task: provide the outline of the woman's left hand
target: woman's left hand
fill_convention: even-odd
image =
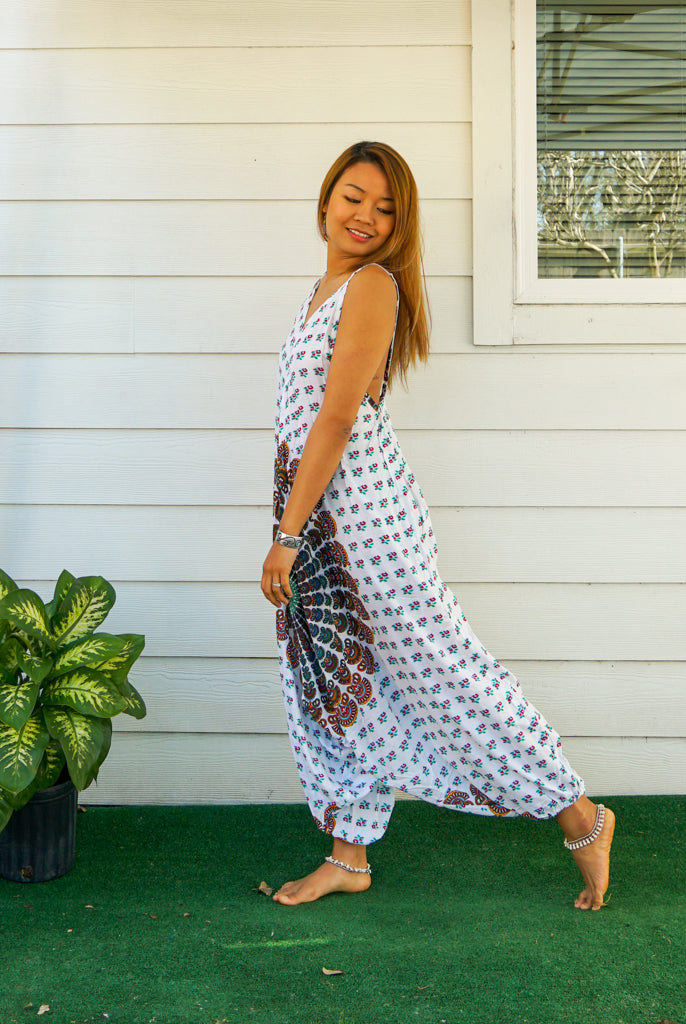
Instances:
[[[274,542],[263,565],[261,588],[264,595],[277,609],[282,604],[287,604],[292,595],[289,577],[293,565],[298,555],[298,550]]]

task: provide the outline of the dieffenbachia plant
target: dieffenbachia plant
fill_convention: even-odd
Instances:
[[[47,605],[31,590],[21,588],[0,569],[0,832],[14,811],[25,805],[34,793],[56,784],[65,765],[76,788],[81,791],[93,782],[110,748],[113,716],[123,712],[142,719],[146,713],[144,702],[128,679],[128,671],[144,649],[143,635],[96,632],[115,602],[115,590],[102,576],[76,578],[64,570],[58,579],[52,600]]]

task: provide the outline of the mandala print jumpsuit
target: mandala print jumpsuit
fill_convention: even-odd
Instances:
[[[479,814],[551,817],[578,799],[585,789],[562,752],[560,738],[524,696],[515,677],[487,652],[468,624],[455,596],[438,575],[436,546],[426,502],[402,454],[385,405],[388,363],[378,406],[365,394],[339,465],[302,531],[305,538],[291,572],[292,599],[276,613],[281,676],[291,745],[310,809],[320,830],[353,843],[368,845],[383,835],[392,812],[392,787],[438,805]],[[316,284],[303,304],[279,357],[274,506],[275,524],[280,521],[309,430],[321,406],[348,280],[306,320]]]

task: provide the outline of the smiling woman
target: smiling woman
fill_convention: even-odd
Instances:
[[[358,163],[349,168],[333,188],[329,199],[323,207],[324,219],[324,234],[340,252],[349,254],[375,252],[391,234],[395,223],[395,206],[393,198],[384,194],[388,189],[388,182],[383,171],[373,164]]]
[[[341,275],[344,279],[351,270],[373,261],[392,273],[399,291],[398,312],[389,378],[391,382],[397,374],[403,380],[409,367],[419,360],[427,360],[429,352],[429,327],[423,276],[421,236],[417,187],[411,171],[404,160],[390,147],[380,143],[362,142],[349,147],[333,164],[322,182],[317,211],[318,230],[327,247],[327,274],[318,284],[317,298],[321,301],[333,285],[323,291],[324,284],[336,274],[336,256],[342,257]],[[339,200],[343,207],[361,208],[361,219],[350,218],[349,242],[354,233],[373,235],[373,239],[347,254],[329,243],[329,209]],[[374,223],[363,221],[370,212]]]
[[[282,683],[292,749],[310,808],[319,828],[333,837],[332,855],[312,874],[282,886],[273,899],[286,905],[308,902],[335,891],[360,892],[371,885],[365,847],[383,836],[393,808],[392,786],[443,807],[480,814],[557,817],[587,885],[575,905],[599,910],[606,889],[614,816],[584,797],[584,784],[563,755],[560,738],[524,696],[517,681],[484,647],[470,627],[456,599],[437,572],[437,551],[426,502],[399,446],[384,400],[390,381],[428,353],[416,184],[407,164],[393,149],[378,143],[360,143],[343,153],[327,174],[320,192],[318,224],[327,248],[326,272],[304,300],[279,359],[274,492],[274,541],[263,564],[262,591],[275,608]]]

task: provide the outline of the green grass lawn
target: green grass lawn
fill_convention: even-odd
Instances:
[[[387,836],[369,852],[374,871],[372,889],[358,896],[334,896],[297,908],[281,907],[255,891],[262,879],[275,886],[315,867],[329,850],[329,841],[316,831],[305,806],[92,808],[78,818],[77,865],[66,878],[38,886],[0,881],[0,1024],[16,1024],[39,1019],[56,1024],[108,1021],[123,1024],[501,1024],[686,1024],[686,949],[684,827],[685,798],[681,797],[607,798],[618,817],[609,906],[596,914],[575,911],[573,901],[582,884],[555,823],[478,818],[413,802],[398,803]],[[344,972],[326,977],[321,968]]]

